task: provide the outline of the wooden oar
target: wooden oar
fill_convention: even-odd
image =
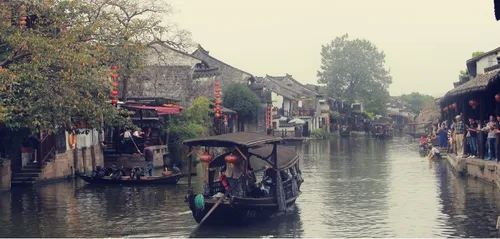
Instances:
[[[209,211],[205,216],[200,222],[196,228],[190,233],[189,238],[192,238],[195,234],[195,233],[198,229],[203,223],[210,215],[220,204],[228,195],[230,191],[231,190],[227,190],[227,191],[222,198],[219,199],[216,203]]]

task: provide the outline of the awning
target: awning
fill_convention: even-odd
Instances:
[[[123,107],[129,108],[129,109],[148,110],[154,110],[156,111],[158,115],[172,115],[179,114],[181,113],[181,109],[176,107],[175,108],[171,107],[157,106],[149,106],[129,105],[124,105]]]

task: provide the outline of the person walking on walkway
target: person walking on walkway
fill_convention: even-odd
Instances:
[[[455,131],[456,149],[456,153],[459,158],[463,157],[464,151],[464,139],[465,127],[464,123],[463,123],[460,115],[458,115],[454,118],[456,119],[455,127]]]

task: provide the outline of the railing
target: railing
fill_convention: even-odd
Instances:
[[[44,161],[48,159],[54,152],[55,154],[56,146],[56,135],[54,134],[50,134],[41,140],[41,141],[39,146],[37,150],[37,161],[39,162],[40,166],[43,165]]]

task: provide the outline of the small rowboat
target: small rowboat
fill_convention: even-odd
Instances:
[[[130,176],[123,176],[118,179],[113,179],[109,176],[101,177],[93,177],[89,175],[81,173],[77,173],[77,176],[82,179],[88,183],[93,184],[110,184],[133,185],[150,185],[154,184],[156,185],[160,184],[165,185],[174,185],[183,177],[188,176],[182,173],[174,174],[167,176],[154,176],[146,177],[148,176],[143,176],[138,180],[134,178],[130,178]]]

